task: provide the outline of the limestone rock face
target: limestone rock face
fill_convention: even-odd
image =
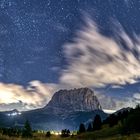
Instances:
[[[101,110],[101,106],[97,98],[94,94],[94,93],[91,89],[87,88],[79,88],[81,89],[65,90],[61,90],[55,93],[51,100],[47,105],[45,108],[48,111],[57,114],[62,114],[70,112],[83,111],[87,112],[88,111]]]

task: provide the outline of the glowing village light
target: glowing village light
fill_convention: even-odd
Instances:
[[[7,116],[14,116],[21,115],[21,112],[11,112],[13,113],[8,113]]]
[[[57,135],[56,136],[63,134],[61,132],[51,131],[52,136],[53,135]]]

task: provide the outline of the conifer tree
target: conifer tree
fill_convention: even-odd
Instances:
[[[24,128],[22,134],[23,137],[32,137],[32,129],[28,120],[27,119],[24,125]]]
[[[96,130],[100,130],[101,128],[102,123],[100,115],[96,115],[93,122],[93,131]]]
[[[91,132],[93,128],[92,127],[91,123],[89,123],[87,130],[89,132]]]
[[[79,127],[79,133],[82,133],[86,131],[85,126],[82,122]]]

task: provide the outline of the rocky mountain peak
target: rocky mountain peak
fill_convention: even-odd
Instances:
[[[66,112],[84,111],[90,111],[97,110],[101,110],[101,106],[97,98],[92,90],[88,88],[78,88],[80,89],[65,90],[61,90],[55,93],[51,100],[45,108],[46,109],[53,112],[60,114]]]

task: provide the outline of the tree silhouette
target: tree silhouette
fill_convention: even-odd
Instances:
[[[61,131],[61,136],[64,137],[69,137],[70,135],[70,130],[69,129],[65,129]]]
[[[102,123],[100,115],[96,115],[93,122],[93,131],[96,130],[100,130],[101,128]]]
[[[32,129],[28,120],[27,119],[24,125],[24,128],[22,134],[23,137],[32,137]]]
[[[87,130],[89,132],[91,132],[93,129],[91,123],[89,123]]]
[[[1,134],[4,135],[12,136],[17,137],[19,137],[21,134],[21,130],[16,128],[2,128],[1,130]]]
[[[46,136],[46,137],[50,137],[51,135],[50,131],[47,131]]]
[[[86,131],[85,126],[82,122],[79,127],[79,133],[82,133]]]
[[[140,131],[140,111],[137,107],[134,111],[133,109],[133,113],[130,113],[126,118],[122,124],[123,124],[122,133],[124,134],[135,133],[139,133]]]
[[[115,114],[111,114],[109,118],[109,126],[112,127],[113,127],[113,126],[118,124],[118,119],[116,115]]]

